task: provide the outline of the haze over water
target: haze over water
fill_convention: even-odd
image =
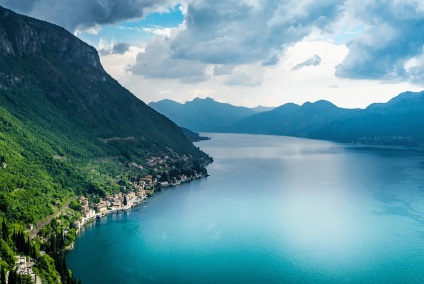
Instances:
[[[322,141],[272,136],[221,134],[208,134],[213,140],[196,143],[200,148],[212,156],[216,161],[208,167],[210,177],[156,193],[147,203],[129,212],[109,216],[84,229],[76,242],[75,249],[67,255],[68,266],[83,283],[294,283],[302,282],[336,283],[420,283],[424,282],[424,152],[413,150],[363,147]]]

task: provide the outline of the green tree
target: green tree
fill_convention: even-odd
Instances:
[[[6,284],[6,275],[5,271],[3,267],[0,267],[1,272],[0,270],[1,277],[0,275],[1,279],[0,277],[1,282],[0,283],[2,284]]]
[[[10,272],[9,270],[8,283],[9,284],[18,284],[18,276],[16,272],[17,271],[12,270]]]
[[[58,283],[59,275],[55,268],[54,260],[47,254],[46,254],[41,257],[37,263],[37,267],[39,272],[41,276],[46,282],[50,284],[51,283],[53,284]]]
[[[9,238],[9,234],[7,225],[5,220],[3,218],[2,225],[2,236],[3,240],[7,242]]]
[[[4,240],[0,240],[0,255],[3,260],[8,264],[8,268],[10,269],[14,267],[15,261],[14,254],[12,250],[9,246]]]
[[[18,275],[17,279],[19,284],[33,284],[33,282],[30,276],[31,275]]]

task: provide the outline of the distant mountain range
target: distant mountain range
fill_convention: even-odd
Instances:
[[[272,109],[265,107],[250,108],[234,106],[230,104],[217,102],[211,98],[202,99],[196,98],[192,101],[190,101],[183,104],[170,100],[164,100],[147,104],[152,108],[168,117],[178,125],[189,129],[193,131],[214,132],[221,132],[230,128],[234,124],[242,119],[262,111]]]
[[[187,105],[192,105],[194,101],[201,102],[205,100],[196,99],[183,105],[173,102],[174,105],[178,105],[178,111],[170,112],[166,104],[159,102],[150,104],[155,109],[172,119],[178,124],[189,128],[195,126],[195,131],[206,132],[226,132],[260,134],[280,135],[348,142],[371,144],[418,145],[424,144],[424,92],[404,92],[386,103],[373,104],[364,109],[348,109],[340,108],[329,102],[321,100],[314,103],[308,102],[302,105],[298,105],[291,103],[270,110],[252,114],[252,109],[248,109],[215,102],[211,99],[207,99],[208,103],[196,109],[185,107]],[[184,113],[182,120],[179,113]],[[210,127],[211,123],[215,127]]]

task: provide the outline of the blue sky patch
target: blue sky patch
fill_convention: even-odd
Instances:
[[[143,45],[148,39],[154,35],[150,32],[144,31],[145,28],[174,28],[179,26],[184,20],[184,16],[180,9],[180,4],[171,9],[167,12],[159,12],[148,14],[144,19],[131,20],[123,23],[107,25],[103,26],[97,34],[89,31],[85,31],[77,35],[83,40],[94,46],[98,46],[100,39],[106,42],[124,42],[138,46]]]

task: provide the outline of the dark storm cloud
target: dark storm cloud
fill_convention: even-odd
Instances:
[[[101,25],[120,22],[131,19],[142,17],[145,9],[155,9],[170,1],[162,0],[71,0],[0,0],[0,4],[17,12],[21,13],[54,23],[64,27],[70,31],[82,30]]]

